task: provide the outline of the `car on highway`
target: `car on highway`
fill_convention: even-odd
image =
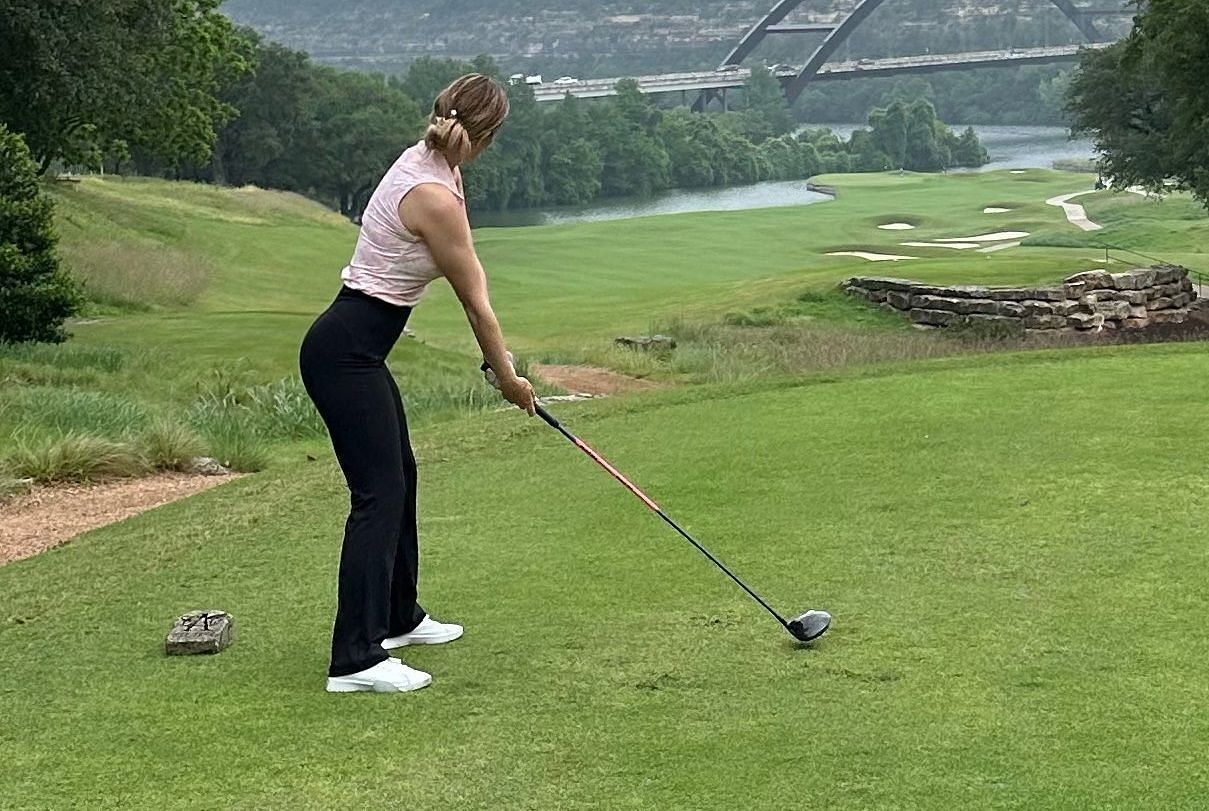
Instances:
[[[525,77],[525,84],[532,86],[539,86],[543,84],[543,80],[541,74],[531,75]]]
[[[558,86],[576,85],[580,83],[580,80],[576,78],[568,76],[563,76],[553,81],[552,84]]]
[[[721,73],[730,73],[738,71],[741,67],[737,64],[728,64],[718,68],[716,72]]]

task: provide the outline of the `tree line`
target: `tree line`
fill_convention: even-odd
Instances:
[[[924,98],[931,102],[943,121],[968,125],[993,125],[1016,124],[1066,126],[1070,120],[1066,105],[1066,93],[1073,71],[1055,66],[1017,66],[955,71],[926,76],[866,78],[814,83],[808,86],[793,105],[794,116],[803,121],[846,123],[862,120],[869,110],[898,101],[909,102]]]
[[[755,69],[735,110],[696,115],[684,107],[662,109],[631,80],[620,81],[615,96],[586,102],[569,97],[551,105],[539,105],[528,85],[507,85],[512,111],[493,148],[465,169],[467,199],[474,208],[489,210],[583,204],[602,197],[643,196],[667,189],[721,186],[769,180],[801,179],[825,171],[877,171],[896,167],[925,172],[986,163],[986,155],[972,130],[959,137],[940,124],[929,102],[895,103],[870,115],[870,131],[854,133],[849,144],[811,134],[794,135],[796,124],[775,77],[767,70]],[[364,207],[380,175],[404,146],[420,138],[426,117],[417,99],[430,100],[451,80],[471,70],[499,77],[499,68],[485,55],[472,61],[426,58],[415,61],[402,78],[377,77],[315,65],[303,54],[271,42],[257,41],[253,54],[254,69],[225,93],[223,101],[242,113],[219,130],[214,156],[207,166],[186,170],[185,176],[221,183],[251,184],[303,192],[332,203],[354,218]]]

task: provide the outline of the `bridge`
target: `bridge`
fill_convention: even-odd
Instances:
[[[849,0],[845,10],[835,13],[833,22],[786,22],[786,18],[807,0],[777,0],[771,9],[749,29],[714,71],[638,77],[639,88],[648,93],[665,92],[698,93],[692,108],[702,110],[714,96],[723,95],[728,89],[744,85],[751,71],[740,66],[768,36],[795,35],[815,35],[816,42],[803,63],[794,67],[778,66],[775,71],[791,104],[812,81],[870,76],[890,76],[911,73],[1069,61],[1077,59],[1078,45],[973,53],[911,56],[850,62],[830,62],[836,51],[887,0]],[[1129,7],[1119,0],[1116,8],[1093,8],[1077,4],[1083,0],[1042,0],[1055,8],[1076,28],[1088,46],[1104,46],[1111,38],[1096,24],[1100,17],[1130,15]],[[540,86],[535,90],[539,101],[558,100],[569,94],[583,99],[611,95],[617,78]]]
[[[1106,47],[1108,43],[1093,43],[1085,46],[1069,45],[1048,47],[949,54],[934,54],[871,60],[867,59],[828,63],[821,66],[813,80],[818,81],[887,76],[987,67],[1002,67],[1026,64],[1041,64],[1076,61],[1082,47],[1099,48]],[[643,93],[695,93],[719,92],[744,86],[751,75],[751,69],[744,68],[653,75],[632,77]],[[616,94],[616,84],[624,77],[578,81],[574,84],[558,85],[548,83],[534,88],[535,98],[540,102],[558,101],[568,95],[581,99],[598,98]],[[772,71],[785,86],[800,75],[802,67],[779,65]]]

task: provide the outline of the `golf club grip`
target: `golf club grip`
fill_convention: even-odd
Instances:
[[[560,422],[540,405],[536,405],[536,415],[553,428],[561,430],[561,426]]]
[[[553,428],[561,430],[561,426],[558,420],[545,410],[541,405],[537,405],[535,414]],[[484,359],[479,370],[485,373],[491,369],[489,363]]]

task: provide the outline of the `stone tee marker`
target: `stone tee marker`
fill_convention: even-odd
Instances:
[[[165,645],[166,654],[173,655],[212,654],[219,653],[231,644],[234,639],[233,618],[227,612],[212,610],[189,612],[178,619],[166,638]]]

